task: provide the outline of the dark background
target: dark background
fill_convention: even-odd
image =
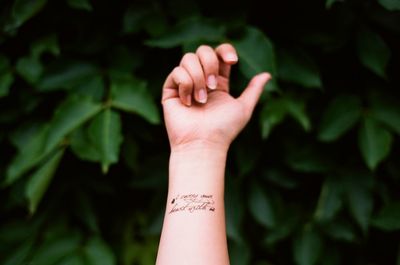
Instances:
[[[5,265],[96,264],[154,264],[165,206],[169,145],[162,119],[160,92],[163,81],[185,52],[195,50],[200,43],[215,46],[223,42],[233,43],[239,52],[239,64],[232,72],[232,93],[237,96],[251,77],[258,72],[270,71],[274,78],[273,84],[267,87],[251,121],[230,148],[226,172],[226,196],[227,230],[232,265],[304,264],[400,264],[400,159],[399,155],[400,109],[399,85],[400,3],[394,0],[298,1],[118,1],[90,1],[84,0],[44,1],[2,1],[0,12],[0,263]]]

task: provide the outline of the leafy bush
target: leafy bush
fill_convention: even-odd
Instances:
[[[267,10],[255,1],[232,2],[175,0],[171,1],[100,1],[76,0],[58,1],[36,0],[15,0],[2,3],[0,46],[0,140],[1,146],[0,263],[7,265],[38,264],[42,265],[59,264],[154,264],[163,215],[166,192],[169,147],[161,116],[160,88],[166,75],[178,62],[183,52],[193,50],[200,44],[216,45],[226,41],[235,44],[241,61],[233,73],[233,93],[238,94],[251,76],[261,71],[270,71],[275,79],[268,85],[251,122],[231,147],[227,166],[226,187],[227,228],[232,265],[257,264],[400,264],[400,172],[399,141],[400,127],[399,66],[400,4],[397,0],[287,1],[266,2]]]

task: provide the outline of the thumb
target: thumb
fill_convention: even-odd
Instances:
[[[263,91],[264,85],[271,79],[271,75],[268,73],[262,73],[253,77],[246,88],[239,97],[238,100],[242,102],[242,103],[245,107],[246,111],[251,115]]]

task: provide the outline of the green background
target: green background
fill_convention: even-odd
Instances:
[[[237,96],[252,76],[263,71],[270,71],[274,78],[267,87],[251,121],[230,148],[226,175],[226,200],[227,230],[232,265],[296,264],[300,265],[327,264],[400,264],[400,94],[399,90],[400,4],[399,0],[255,1],[228,2],[179,0],[163,1],[14,0],[0,3],[0,263],[4,265],[73,265],[154,264],[165,205],[169,147],[163,122],[160,100],[161,84],[186,51],[194,51],[199,44],[217,45],[223,42],[233,43],[239,54],[239,65],[234,67],[232,75],[232,93]]]

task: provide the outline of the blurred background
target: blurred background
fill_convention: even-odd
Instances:
[[[68,0],[59,1],[37,0],[2,0],[0,11],[0,265],[154,265],[165,206],[169,147],[162,119],[160,94],[163,81],[185,52],[195,50],[200,43],[215,46],[225,41],[234,44],[239,54],[239,63],[232,72],[232,93],[237,96],[252,76],[263,71],[270,71],[274,78],[265,91],[250,123],[233,144],[229,152],[226,175],[226,198],[227,230],[232,265],[277,265],[400,264],[400,92],[399,88],[400,0],[223,1],[163,0],[142,1]]]

